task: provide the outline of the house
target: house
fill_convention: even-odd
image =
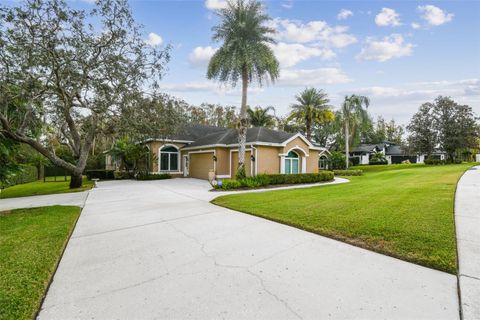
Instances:
[[[389,141],[385,141],[378,144],[360,144],[350,152],[350,156],[353,160],[354,164],[369,164],[370,158],[374,153],[380,152],[384,154],[389,164],[399,164],[404,161],[408,160],[412,163],[423,163],[427,156],[424,154],[410,154],[399,145],[395,143]],[[432,158],[442,160],[446,159],[446,153],[439,150],[436,150],[431,156]]]
[[[166,139],[148,139],[143,142],[155,156],[152,158],[149,170],[154,173],[168,173],[177,177],[189,177],[203,179],[208,179],[209,172],[213,171],[217,178],[230,178],[235,177],[238,166],[238,130],[201,125],[190,125],[185,127],[176,134]],[[325,159],[328,153],[326,149],[313,143],[300,133],[290,133],[259,127],[247,129],[245,164],[247,177],[259,174],[276,174],[313,173],[318,172],[321,159]]]

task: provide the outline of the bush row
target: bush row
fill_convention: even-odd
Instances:
[[[424,164],[429,165],[438,165],[453,164],[451,163],[457,164],[461,164],[462,162],[461,160],[457,159],[453,161],[449,160],[431,159],[426,159],[425,161],[424,159]]]
[[[147,172],[140,172],[136,177],[137,180],[158,180],[169,179],[173,177],[170,174],[166,173],[156,173],[152,174]]]
[[[363,171],[359,169],[355,169],[357,170],[333,170],[334,174],[334,175],[343,176],[361,176],[363,175]]]
[[[383,165],[388,164],[388,161],[385,159],[381,159],[377,160],[373,159],[370,159],[369,164],[370,165]]]
[[[93,179],[108,180],[114,179],[114,172],[113,170],[95,169],[93,170],[87,170],[86,169],[85,174],[89,180]]]
[[[241,188],[249,189],[263,187],[270,185],[292,184],[311,183],[329,181],[333,180],[334,176],[333,172],[329,171],[323,171],[318,173],[296,174],[284,174],[260,175],[238,180],[227,179],[220,181],[215,185],[215,189],[229,190],[236,189],[243,189]]]

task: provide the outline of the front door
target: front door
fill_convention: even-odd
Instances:
[[[183,158],[183,169],[184,177],[187,177],[189,174],[189,159],[188,155],[185,155]]]

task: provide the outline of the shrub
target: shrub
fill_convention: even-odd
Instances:
[[[214,186],[217,189],[227,190],[244,188],[247,189],[251,189],[271,185],[293,184],[322,182],[331,180],[335,177],[332,171],[323,171],[318,173],[298,174],[284,174],[260,175],[237,180],[226,179]]]
[[[126,171],[114,171],[114,178],[115,180],[132,179],[133,177],[133,173]]]
[[[388,162],[383,153],[384,152],[375,152],[371,157],[369,161],[369,164],[372,165],[379,165],[388,164]]]
[[[344,154],[340,152],[336,151],[334,152],[332,152],[329,158],[329,164],[330,164],[329,168],[336,170],[346,169],[346,158]]]
[[[388,164],[388,162],[385,158],[385,160],[371,160],[369,161],[369,165],[383,165]]]
[[[147,172],[140,172],[136,177],[137,180],[158,180],[169,179],[173,177],[170,174],[166,173],[156,173],[152,174]]]
[[[86,170],[85,173],[86,175],[89,180],[95,179],[106,180],[110,180],[115,178],[114,176],[114,172],[113,170],[95,169],[93,170]]]
[[[361,176],[363,175],[363,171],[359,169],[355,169],[357,170],[334,170],[334,175],[343,176]]]
[[[435,159],[427,159],[423,162],[427,165],[445,165],[446,163],[446,161],[445,160]]]

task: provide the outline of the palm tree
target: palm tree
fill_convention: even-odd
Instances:
[[[227,8],[216,11],[222,21],[214,29],[213,41],[223,41],[222,45],[212,57],[209,63],[207,74],[207,79],[216,79],[222,82],[231,83],[234,87],[240,78],[242,85],[242,94],[239,127],[239,164],[236,178],[245,178],[245,149],[247,126],[247,91],[249,82],[256,80],[259,85],[269,81],[273,82],[279,77],[279,64],[268,44],[276,43],[271,36],[275,30],[265,25],[271,18],[264,12],[263,5],[255,0],[248,1],[242,0],[228,1]]]
[[[354,95],[346,96],[341,108],[341,114],[345,131],[345,144],[346,166],[347,169],[349,165],[349,155],[350,133],[351,131],[353,137],[356,129],[360,126],[364,125],[369,119],[367,109],[370,103],[368,98],[364,96]]]
[[[305,131],[307,139],[310,140],[312,133],[312,128],[314,124],[319,124],[332,121],[334,120],[334,114],[330,109],[329,100],[327,95],[322,89],[318,90],[314,88],[307,88],[295,97],[298,103],[291,105],[292,110],[288,119],[290,120],[294,119],[305,126]]]
[[[249,107],[247,108],[247,112],[250,126],[255,127],[264,127],[271,128],[275,125],[274,116],[268,113],[271,110],[275,111],[275,108],[271,106],[265,108],[257,107],[256,106],[253,110]]]

